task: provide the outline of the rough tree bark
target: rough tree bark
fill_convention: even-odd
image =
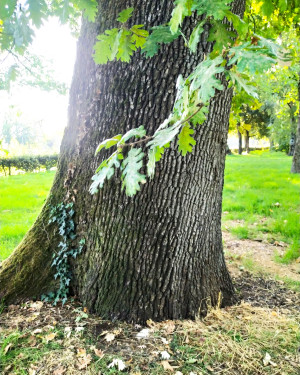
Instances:
[[[74,292],[89,309],[105,318],[144,322],[148,319],[193,318],[200,313],[205,313],[208,304],[217,305],[221,295],[223,306],[234,302],[234,289],[224,261],[221,230],[222,191],[229,116],[232,92],[227,89],[211,103],[208,121],[197,129],[196,136],[197,144],[193,153],[183,158],[173,148],[169,149],[158,166],[154,180],[147,183],[134,198],[128,198],[122,191],[119,177],[112,178],[97,195],[91,196],[88,192],[92,176],[100,160],[94,158],[95,148],[102,140],[143,124],[150,135],[170,113],[174,100],[176,79],[179,73],[186,76],[192,69],[211,49],[211,44],[207,42],[207,29],[202,36],[202,52],[192,56],[185,47],[182,39],[162,48],[161,53],[149,60],[137,54],[130,64],[115,62],[96,67],[92,59],[92,52],[97,34],[113,26],[118,13],[128,5],[136,8],[132,22],[136,24],[145,23],[147,27],[167,22],[174,2],[170,0],[152,0],[112,1],[100,0],[99,5],[99,18],[96,24],[84,22],[78,44],[77,59],[70,95],[69,122],[64,135],[56,177],[49,198],[36,223],[10,258],[2,263],[0,273],[0,295],[9,302],[39,294],[53,288],[51,258],[59,240],[55,226],[48,224],[49,206],[64,201],[74,201],[77,238],[86,238],[85,252],[72,263],[72,285]],[[235,0],[234,11],[240,14],[244,11],[244,0]],[[195,21],[189,19],[183,27],[188,35]]]
[[[291,171],[291,173],[300,173],[300,112],[299,110],[298,117],[297,131],[296,135],[295,146],[292,164]],[[299,72],[298,91],[298,95],[299,105],[300,103],[300,72]]]
[[[246,153],[249,153],[250,151],[250,139],[249,132],[250,131],[246,130],[245,135],[245,149]]]
[[[240,123],[237,124],[238,141],[238,154],[241,155],[243,150],[242,147],[242,135],[239,129],[240,125]]]

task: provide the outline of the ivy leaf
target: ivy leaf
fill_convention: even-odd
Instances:
[[[126,194],[131,197],[136,194],[136,192],[140,190],[140,183],[145,183],[146,181],[145,176],[139,172],[143,165],[143,161],[144,153],[141,148],[132,148],[129,152],[127,158],[125,158],[122,164],[123,173],[122,174],[123,184],[123,188],[125,187]]]
[[[215,89],[222,90],[224,88],[219,79],[215,78],[215,74],[224,72],[224,67],[218,65],[222,64],[223,60],[222,56],[212,59],[208,58],[200,63],[195,69],[193,73],[189,76],[188,80],[191,82],[190,91],[194,91],[198,90],[198,98],[202,103],[206,103],[209,99],[215,95]]]
[[[133,53],[137,48],[132,39],[132,34],[129,30],[123,29],[121,29],[120,32],[119,46],[117,55],[117,59],[121,60],[123,62],[129,62],[131,57]]]
[[[146,132],[143,125],[140,126],[140,127],[133,129],[129,130],[120,140],[118,144],[121,145],[122,145],[128,140],[133,137],[137,138],[141,138],[145,136],[146,134]]]
[[[232,45],[234,40],[232,39],[236,36],[233,32],[228,30],[228,25],[218,22],[216,22],[211,29],[210,32],[209,36],[208,41],[215,42],[213,50],[219,54],[220,53],[221,53],[224,47],[227,49],[228,45]]]
[[[121,133],[120,135],[114,136],[113,138],[104,140],[104,141],[99,144],[96,150],[95,154],[99,153],[103,148],[108,149],[118,143],[122,137]]]
[[[193,31],[190,37],[188,45],[192,52],[195,53],[197,49],[197,46],[200,40],[201,34],[204,31],[203,26],[205,22],[206,21],[202,21],[198,23],[198,24],[193,30]]]
[[[104,34],[97,36],[98,42],[94,46],[95,52],[93,56],[94,60],[97,64],[105,64],[109,61],[112,61],[117,56],[120,40],[120,33],[119,29],[115,28],[110,30],[106,30]]]
[[[180,34],[180,32],[178,32],[174,34],[172,34],[169,26],[157,26],[152,28],[152,32],[151,33],[146,40],[146,42],[143,47],[143,51],[146,55],[146,57],[151,57],[155,55],[158,51],[160,47],[160,44],[165,43],[165,44],[170,43],[177,39]]]
[[[194,1],[188,0],[175,0],[175,5],[176,5],[172,13],[172,16],[169,23],[171,32],[172,34],[176,34],[178,31],[179,26],[181,25],[185,17],[191,15],[191,11],[192,3]]]
[[[191,129],[189,125],[190,124],[185,124],[182,129],[179,135],[178,136],[178,149],[182,154],[182,156],[184,156],[188,153],[186,152],[192,152],[193,148],[193,146],[197,143],[191,135],[194,134],[194,130]]]
[[[118,159],[118,153],[116,150],[116,152],[112,154],[109,158],[109,159],[103,161],[100,165],[96,171],[95,175],[92,178],[93,182],[91,185],[89,190],[91,194],[93,194],[97,193],[99,188],[102,188],[106,179],[109,180],[113,175],[115,171],[115,166],[117,169],[120,165],[120,163]]]
[[[118,21],[122,23],[126,23],[130,17],[131,17],[134,10],[134,8],[132,7],[125,9],[121,12],[120,12],[118,17],[117,20]]]
[[[242,75],[233,71],[234,70],[230,70],[228,73],[234,85],[235,84],[236,85],[238,90],[240,91],[241,88],[249,95],[257,99],[258,99],[258,95],[254,89],[254,87],[248,84],[248,83],[245,78],[246,78],[245,75]]]

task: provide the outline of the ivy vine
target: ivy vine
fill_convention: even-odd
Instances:
[[[77,247],[73,247],[74,241],[77,237],[73,217],[75,213],[73,206],[73,203],[59,203],[58,205],[50,207],[49,223],[57,223],[59,233],[61,240],[58,245],[58,251],[53,253],[53,260],[51,266],[56,268],[56,272],[54,278],[59,280],[59,287],[56,292],[52,292],[47,295],[43,295],[42,299],[46,301],[53,301],[55,306],[60,301],[64,304],[67,300],[69,293],[69,288],[72,275],[69,261],[70,257],[75,259],[82,251],[85,244],[85,239],[80,240]]]

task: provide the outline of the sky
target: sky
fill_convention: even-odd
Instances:
[[[0,92],[0,127],[11,104],[31,123],[42,124],[43,131],[51,137],[56,135],[57,141],[59,145],[67,120],[68,95],[64,96],[54,91],[50,92],[43,91],[37,88],[23,87],[12,85],[10,92]],[[41,29],[37,30],[35,39],[30,50],[36,54],[42,56],[51,61],[51,67],[54,71],[55,78],[70,85],[72,77],[76,53],[76,40],[72,35],[67,25],[61,26],[57,20],[53,19],[44,24]]]

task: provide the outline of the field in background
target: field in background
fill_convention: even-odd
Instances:
[[[300,176],[289,173],[291,165],[291,158],[282,153],[254,152],[249,155],[243,156],[227,156],[226,165],[223,206],[223,227],[241,239],[254,239],[260,241],[265,241],[280,246],[286,243],[290,246],[285,256],[279,260],[283,262],[288,262],[300,256]]]
[[[226,165],[223,207],[223,227],[242,240],[247,238],[266,241],[280,245],[284,242],[289,245],[289,249],[285,256],[278,260],[286,262],[299,257],[300,222],[300,175],[290,175],[291,158],[282,153],[253,152],[249,155],[241,156],[234,155],[227,157]],[[21,240],[26,232],[34,222],[44,202],[53,181],[54,172],[49,172],[5,177],[0,177],[0,261],[6,258]]]
[[[6,177],[0,177],[0,261],[8,257],[13,250],[19,243],[27,231],[35,221],[47,196],[53,180],[55,172],[47,172],[43,173],[30,173],[21,175]]]

